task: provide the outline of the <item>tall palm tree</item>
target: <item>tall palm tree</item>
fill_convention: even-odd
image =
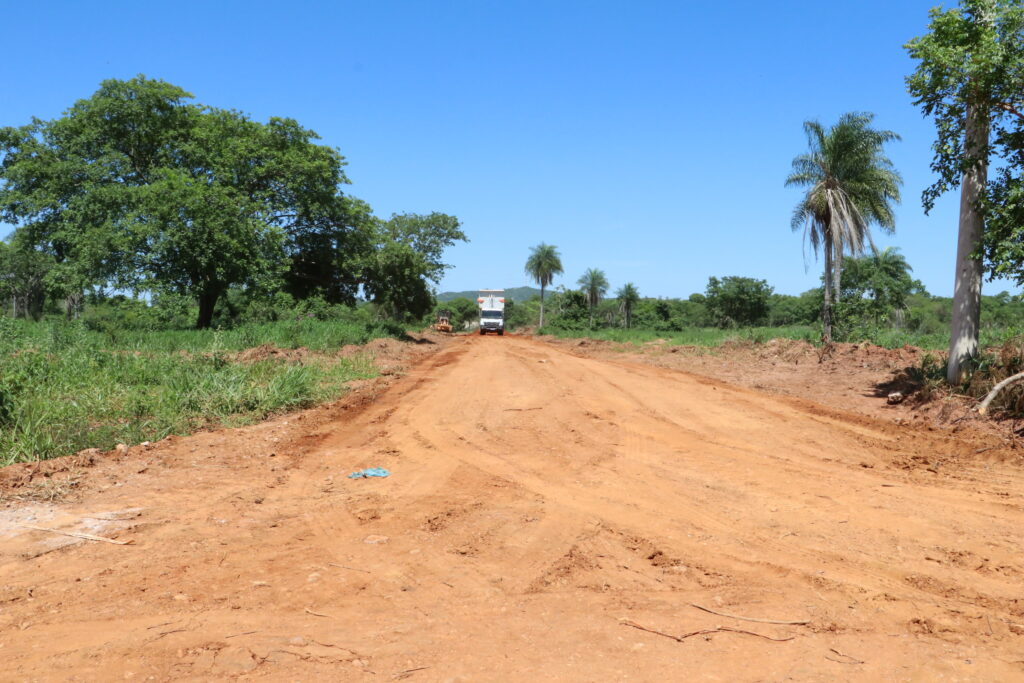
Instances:
[[[623,314],[626,328],[629,329],[631,325],[631,320],[633,308],[640,298],[639,293],[636,287],[633,283],[627,283],[616,291],[616,296],[619,302],[620,308]]]
[[[604,272],[600,269],[590,268],[577,281],[586,297],[590,316],[590,328],[593,328],[594,322],[594,310],[608,291],[609,284]]]
[[[537,282],[541,290],[541,298],[539,328],[544,326],[544,295],[546,287],[552,283],[554,276],[564,272],[560,257],[556,246],[543,243],[533,247],[525,265],[525,272]]]
[[[795,232],[802,228],[816,255],[821,250],[824,255],[824,292],[822,308],[823,340],[831,343],[833,294],[840,290],[843,253],[862,255],[866,244],[874,247],[869,226],[876,223],[885,233],[892,233],[896,227],[892,203],[899,203],[902,179],[882,150],[886,142],[901,139],[895,132],[870,128],[874,115],[870,113],[846,113],[827,131],[818,121],[806,121],[803,126],[808,138],[809,151],[794,158],[786,186],[807,187],[807,192],[794,211],[791,225]]]

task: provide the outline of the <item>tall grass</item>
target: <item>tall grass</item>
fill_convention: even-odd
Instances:
[[[0,318],[0,465],[44,459],[93,447],[106,450],[121,442],[132,444],[173,434],[186,434],[207,426],[236,425],[254,422],[276,413],[307,407],[342,394],[346,382],[376,374],[371,362],[363,357],[341,358],[325,355],[310,355],[301,363],[272,360],[250,363],[233,362],[229,352],[268,343],[287,348],[301,346],[326,352],[344,344],[365,342],[372,334],[362,326],[314,320],[247,326],[229,332],[187,331],[115,333],[90,331],[75,322],[33,323]]]

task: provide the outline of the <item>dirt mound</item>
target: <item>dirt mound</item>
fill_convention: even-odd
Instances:
[[[312,354],[307,348],[301,347],[294,349],[283,349],[270,344],[264,344],[257,347],[250,348],[238,353],[234,357],[235,362],[250,363],[266,361],[284,361],[296,363],[302,363]]]

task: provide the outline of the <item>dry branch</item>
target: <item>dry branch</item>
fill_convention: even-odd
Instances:
[[[316,612],[308,608],[305,608],[305,612],[311,615],[320,617],[329,618],[335,618],[330,615]]]
[[[692,607],[719,616],[740,620],[752,622],[780,625],[805,625],[810,623],[810,620],[778,620],[757,618],[735,615],[714,610],[694,603],[690,603]]]
[[[986,414],[989,405],[1000,392],[1006,387],[1019,381],[1024,380],[1024,371],[1011,376],[1003,380],[994,386],[992,390],[988,393],[979,406],[978,411],[982,415]]]
[[[35,530],[48,532],[91,541],[103,542],[120,545],[127,545],[132,543],[131,539],[124,541],[77,532],[66,531],[15,522],[15,525]]]
[[[761,634],[741,629],[736,629],[728,627],[718,627],[711,629],[704,629],[684,634],[677,636],[645,627],[630,620],[625,620],[620,623],[628,626],[675,640],[678,642],[682,642],[686,639],[694,636],[725,632],[744,634],[754,636],[774,642],[785,642],[794,639],[794,636],[783,638],[775,638]]]

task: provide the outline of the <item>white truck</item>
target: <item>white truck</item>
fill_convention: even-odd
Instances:
[[[503,336],[505,327],[504,314],[505,305],[504,290],[500,289],[484,289],[479,292],[477,302],[480,309],[480,323],[479,328],[481,336],[491,331]]]

